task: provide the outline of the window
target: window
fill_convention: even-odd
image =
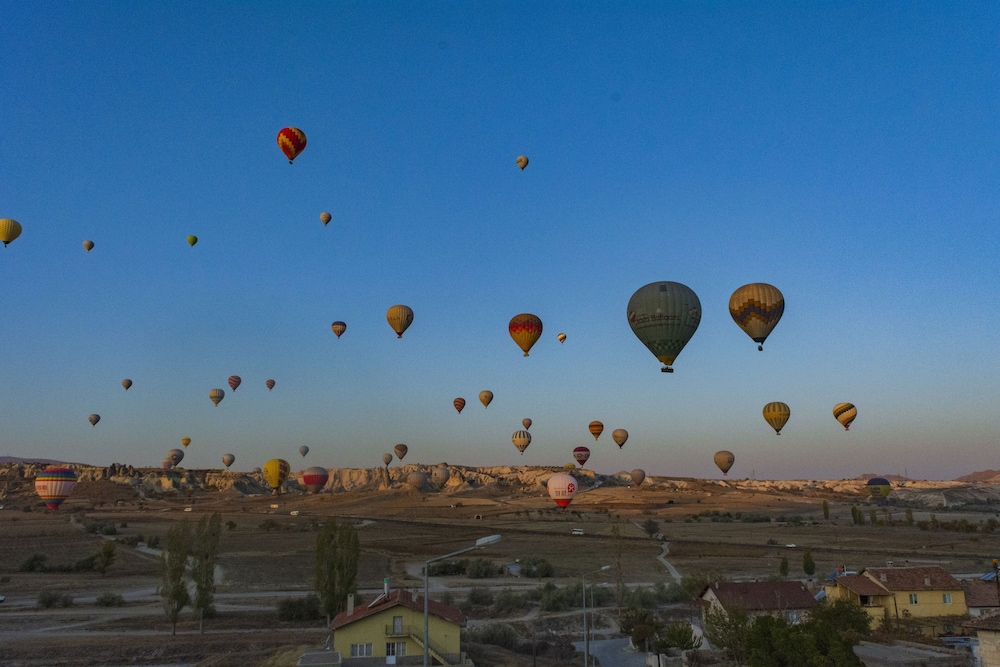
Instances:
[[[918,596],[916,593],[912,593],[910,594],[909,595],[909,604],[914,605],[918,604]]]
[[[365,644],[351,644],[351,650],[350,648],[351,657],[372,657],[372,643],[367,643]]]
[[[951,594],[949,593],[943,593],[942,596],[944,605],[945,604],[951,604],[952,602]]]
[[[386,645],[386,656],[406,656],[406,642],[388,642]]]

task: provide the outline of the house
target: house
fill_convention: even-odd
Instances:
[[[964,590],[958,581],[939,566],[919,567],[891,567],[862,569],[861,574],[838,576],[825,585],[826,598],[832,601],[844,599],[852,600],[864,608],[872,619],[873,627],[882,622],[910,623],[928,635],[942,634],[954,630],[956,617],[968,615]]]
[[[735,608],[747,611],[751,616],[771,615],[783,617],[788,623],[798,623],[817,602],[813,595],[803,583],[798,581],[756,581],[754,582],[720,582],[714,583],[705,588],[700,597],[704,604],[710,608],[721,609],[727,613]]]
[[[353,606],[353,597],[349,598],[348,609],[336,616],[331,623],[333,634],[333,650],[340,653],[345,667],[356,666],[422,664],[424,644],[424,599],[404,590],[388,590],[388,583],[384,592],[370,604],[357,607]],[[430,599],[428,606],[428,645],[431,665],[461,664],[464,660],[460,647],[460,633],[466,622],[466,616],[458,609]]]
[[[1000,615],[993,615],[979,618],[965,626],[976,631],[979,643],[978,649],[979,665],[983,667],[1000,667]]]
[[[970,617],[976,618],[994,615],[1000,612],[1000,602],[998,602],[998,589],[997,582],[978,579],[961,580],[960,583],[965,593],[966,606]]]

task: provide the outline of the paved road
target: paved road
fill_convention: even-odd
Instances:
[[[646,653],[633,650],[629,647],[630,642],[628,638],[605,640],[593,640],[590,644],[591,655],[597,659],[602,667],[646,667]],[[583,642],[574,642],[573,646],[582,654],[584,649]]]

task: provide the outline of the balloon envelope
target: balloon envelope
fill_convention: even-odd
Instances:
[[[188,237],[187,235],[187,240],[188,244],[192,247],[197,244],[198,240],[198,237],[193,235],[189,235]]]
[[[299,128],[287,127],[279,131],[277,138],[277,143],[282,151],[288,159],[290,164],[302,151],[306,145],[306,136]]]
[[[397,444],[394,448],[394,452],[397,458],[401,460],[405,457],[408,451],[407,445],[403,444]]]
[[[333,332],[337,336],[338,340],[346,330],[347,326],[343,321],[336,321],[332,323],[331,328]]]
[[[174,466],[177,466],[183,460],[184,456],[184,451],[180,449],[175,448],[168,451],[166,459]]]
[[[271,459],[264,464],[262,471],[265,480],[274,491],[278,491],[287,478],[290,470],[290,465],[286,460],[280,459]]]
[[[233,464],[235,460],[235,455],[228,453],[222,456],[221,459],[224,464],[227,468],[227,469]]]
[[[619,448],[623,447],[629,436],[627,430],[623,429],[615,429],[612,433],[612,438],[615,443],[619,446]]]
[[[525,357],[529,356],[529,351],[542,334],[543,327],[541,319],[532,314],[527,313],[523,313],[514,316],[510,321],[508,328],[510,336],[514,341],[522,350]]]
[[[298,451],[302,457],[304,457],[308,454],[310,450],[308,446],[303,445],[298,448]]]
[[[425,473],[418,471],[414,471],[409,473],[406,479],[406,483],[411,487],[417,490],[423,489],[427,481],[427,477]]]
[[[0,218],[0,241],[2,241],[5,247],[11,242],[17,238],[18,238],[22,231],[22,226],[15,220],[8,218]]]
[[[530,444],[531,440],[531,436],[529,432],[525,430],[518,430],[512,436],[512,441],[514,445],[522,455],[525,450]]]
[[[209,395],[210,400],[217,406],[224,397],[225,395],[224,390],[219,388],[215,388],[210,390]]]
[[[671,366],[679,354],[697,330],[702,314],[700,302],[696,294],[688,287],[677,282],[662,281],[648,284],[638,289],[630,298],[627,308],[627,319],[634,334],[664,366],[663,372],[672,372]]]
[[[595,440],[597,440],[603,431],[604,427],[603,423],[599,421],[592,421],[588,427],[590,433],[594,436]]]
[[[324,225],[327,225],[332,219],[332,215],[328,212],[323,212],[320,214],[320,218]]]
[[[724,450],[720,450],[714,456],[714,461],[718,468],[726,475],[734,463],[735,458],[732,452]]]
[[[83,243],[83,247],[85,248],[86,252],[90,252],[94,247],[95,245],[93,241],[89,240],[85,240]]]
[[[414,315],[412,309],[404,305],[394,305],[388,309],[386,316],[389,324],[393,330],[397,333],[397,337],[401,338],[403,334],[413,321]]]
[[[729,303],[729,311],[734,321],[753,341],[758,343],[758,349],[762,350],[763,343],[781,318],[784,308],[783,294],[774,286],[764,283],[751,283],[738,288],[731,296]]]
[[[490,404],[493,399],[493,392],[488,390],[484,390],[479,393],[479,399],[485,408]]]
[[[182,446],[186,448],[190,445],[192,441],[191,438],[187,437],[182,437],[181,442]]]
[[[581,467],[585,465],[591,454],[590,449],[584,446],[580,446],[573,449],[573,455],[574,458]]]
[[[267,379],[265,383],[269,391],[274,389],[275,384],[275,380],[271,379]]]
[[[235,392],[238,387],[241,383],[241,377],[237,375],[233,375],[228,378],[228,383],[232,390]]]
[[[530,418],[526,418],[522,419],[522,425],[523,425],[525,430],[531,429],[530,428],[533,422]]]
[[[630,475],[633,482],[637,487],[641,485],[646,477],[646,473],[641,469],[635,469],[631,471]]]
[[[387,467],[389,466],[393,459],[392,453],[387,452],[382,455],[381,459],[384,465]]]
[[[433,468],[431,476],[432,480],[437,487],[442,487],[446,484],[450,477],[450,469],[445,465],[440,465]]]
[[[522,155],[516,158],[516,163],[523,171],[528,164],[529,160],[526,156]]]
[[[122,385],[126,391],[133,385],[133,382],[129,379],[123,379],[122,381]]]
[[[852,403],[838,403],[833,410],[833,414],[839,423],[840,422],[844,427],[848,431],[851,424],[857,416],[857,409]]]
[[[91,414],[88,418],[89,422],[94,426],[99,422],[101,418],[100,415],[96,414]]]
[[[301,483],[305,488],[314,494],[319,493],[325,486],[329,478],[329,473],[327,469],[319,466],[312,466],[301,473]]]
[[[870,496],[877,499],[883,499],[888,497],[891,492],[891,484],[886,478],[876,477],[868,480],[866,484],[866,489]]]
[[[567,337],[565,333],[558,333],[557,338],[560,343],[564,343]]]
[[[578,484],[575,478],[571,475],[564,473],[556,473],[549,478],[546,485],[549,494],[558,507],[566,507],[571,503],[577,492],[578,488]]]
[[[37,495],[44,501],[49,509],[57,510],[64,500],[70,496],[77,484],[77,476],[73,470],[65,467],[47,467],[36,476],[34,484]]]
[[[787,422],[790,417],[790,409],[788,405],[782,402],[770,402],[764,406],[762,413],[765,420],[776,432],[779,436],[781,430]]]
[[[453,404],[459,415],[464,408],[466,404],[466,399],[459,397],[454,399]]]

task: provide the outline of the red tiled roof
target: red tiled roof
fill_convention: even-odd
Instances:
[[[809,609],[817,604],[813,595],[802,582],[795,581],[765,581],[761,582],[722,582],[709,586],[724,608],[736,606],[749,611],[783,611]]]
[[[346,611],[340,613],[331,621],[331,629],[334,630],[364,618],[396,606],[403,606],[421,612],[424,608],[424,597],[414,597],[409,590],[396,589],[373,605],[362,605],[356,606],[351,614]],[[466,625],[466,616],[458,609],[434,600],[428,600],[428,610],[429,614],[463,627]]]
[[[868,577],[890,591],[917,591],[922,590],[943,591],[954,591],[961,590],[961,586],[958,581],[939,566],[927,566],[923,567],[907,567],[865,568],[861,574]]]
[[[1000,614],[996,614],[976,619],[968,623],[962,624],[966,627],[978,630],[996,631],[1000,631]]]
[[[852,575],[844,575],[836,577],[833,581],[838,585],[843,586],[858,595],[872,596],[885,595],[890,595],[889,591],[884,588],[877,582],[865,576],[856,574]]]
[[[963,580],[960,583],[965,592],[966,603],[967,607],[998,607],[998,592],[996,583],[992,581],[984,581],[977,579]]]

